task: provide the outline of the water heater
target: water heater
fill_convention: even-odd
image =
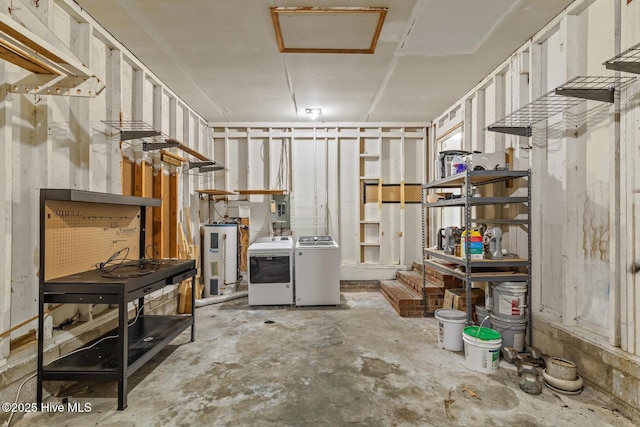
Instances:
[[[235,290],[238,279],[238,225],[235,223],[222,223],[218,224],[205,224],[203,227],[204,231],[203,250],[204,297],[208,297],[232,292]]]

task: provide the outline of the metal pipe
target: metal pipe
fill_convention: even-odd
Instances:
[[[195,307],[200,307],[208,305],[220,303],[239,298],[243,297],[248,296],[248,291],[239,291],[226,295],[221,295],[199,299],[196,299],[195,303]]]

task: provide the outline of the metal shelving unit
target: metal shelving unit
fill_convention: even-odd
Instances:
[[[531,202],[531,170],[513,171],[506,170],[474,171],[467,170],[465,172],[427,183],[422,186],[422,231],[423,253],[423,296],[426,300],[426,275],[424,271],[426,267],[457,277],[465,283],[467,313],[467,324],[471,323],[471,290],[473,282],[508,281],[527,283],[527,329],[528,343],[531,344],[531,312],[529,308],[531,304]],[[464,210],[464,229],[470,230],[472,223],[481,221],[489,223],[524,226],[528,234],[528,258],[507,258],[500,260],[471,260],[470,241],[467,241],[466,256],[460,257],[444,254],[444,252],[426,247],[426,210],[430,209],[457,206]],[[527,204],[527,219],[472,219],[472,208],[478,205]],[[515,179],[527,179],[527,196],[497,197],[472,197],[472,187],[509,181]],[[442,199],[433,203],[426,202],[428,190],[443,189],[448,188],[461,188],[466,196],[450,199]],[[434,314],[425,312],[425,316]]]
[[[585,100],[592,100],[610,103],[614,102],[616,92],[634,82],[636,77],[582,76],[577,76],[558,87],[487,127],[487,130],[496,132],[528,137],[532,137],[532,125],[549,118],[559,113],[564,112],[580,104]]]

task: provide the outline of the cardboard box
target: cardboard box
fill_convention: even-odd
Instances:
[[[466,296],[464,288],[455,288],[445,290],[443,308],[451,308],[463,311],[466,311]],[[485,306],[485,291],[480,288],[471,288],[471,297],[472,309],[477,305]]]

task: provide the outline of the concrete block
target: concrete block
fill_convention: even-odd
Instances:
[[[639,396],[639,382],[637,378],[629,376],[615,369],[612,369],[612,394],[616,397],[622,400],[637,409],[640,403]]]
[[[602,358],[603,351],[602,348],[596,346],[590,343],[561,330],[557,330],[557,335],[558,339],[565,344],[579,351],[590,355],[593,357]]]
[[[563,345],[557,338],[554,334],[549,334],[536,329],[534,326],[533,332],[532,343],[537,347],[545,354],[553,356],[557,356],[562,355],[564,350]]]
[[[532,324],[533,329],[537,330],[546,334],[557,338],[557,333],[558,329],[546,321],[542,320],[538,318],[534,317]]]
[[[636,378],[636,380],[640,382],[640,364],[631,360],[623,355],[619,355],[606,351],[604,351],[602,356],[603,362],[609,364],[615,369],[619,371],[627,376],[631,376]]]
[[[611,391],[612,383],[612,368],[608,365],[600,358],[594,357],[590,354],[582,352],[572,347],[565,345],[563,357],[568,360],[577,364],[579,376],[580,375],[594,384],[604,391],[609,392]]]

